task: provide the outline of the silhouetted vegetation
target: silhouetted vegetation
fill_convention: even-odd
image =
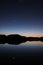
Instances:
[[[7,35],[9,36],[4,35],[0,35],[0,44],[8,43],[11,44],[17,44],[15,45],[28,41],[39,41],[43,42],[43,37],[27,37],[16,34],[11,34],[13,35]]]
[[[43,42],[43,37],[28,37],[27,40],[30,41],[39,41]]]

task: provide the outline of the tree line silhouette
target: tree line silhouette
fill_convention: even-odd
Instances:
[[[4,43],[14,44],[18,45],[18,44],[28,41],[39,41],[43,42],[43,37],[28,37],[22,36],[18,34],[12,34],[7,36],[5,35],[0,35],[0,44],[6,44]]]

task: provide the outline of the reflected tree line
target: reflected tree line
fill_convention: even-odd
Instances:
[[[7,36],[5,35],[0,35],[0,44],[5,44],[5,43],[18,45],[19,44],[23,43],[27,41],[39,41],[43,42],[43,37],[28,37],[22,36],[18,34],[12,34]]]

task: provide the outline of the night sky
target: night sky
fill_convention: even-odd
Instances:
[[[13,34],[18,34],[26,36],[33,36],[34,38],[34,36],[38,37],[39,35],[39,37],[42,36],[43,36],[43,2],[40,0],[7,0],[3,1],[5,0],[0,0],[0,34],[6,34],[4,35]],[[11,44],[7,43],[3,44],[4,43],[0,44],[0,62],[2,63],[6,62],[4,63],[10,63],[10,64],[14,63],[12,64],[17,63],[17,64],[20,63],[21,64],[23,62],[27,64],[26,61],[29,63],[31,62],[32,63],[37,63],[39,60],[39,64],[41,62],[42,65],[42,62],[41,61],[43,60],[43,42],[38,41],[37,43],[37,41],[31,42],[27,41],[25,44],[23,41],[22,45],[20,42],[20,45],[13,45],[13,43]]]
[[[43,3],[39,0],[34,0],[36,1],[30,0],[31,1],[27,0],[16,0],[12,1],[11,0],[4,2],[5,1],[0,2],[0,34],[19,34],[29,36],[29,35],[38,36],[43,36]]]

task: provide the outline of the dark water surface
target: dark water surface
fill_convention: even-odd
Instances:
[[[3,45],[4,44],[0,44],[0,62],[4,62],[2,63],[6,62],[9,63],[7,62],[12,63],[17,63],[15,62],[20,63],[20,62],[23,63],[21,62],[27,63],[28,61],[28,63],[32,61],[33,62],[40,61],[38,62],[43,61],[43,42],[25,42],[27,43],[23,43],[19,45],[13,45],[7,44],[7,43]]]

